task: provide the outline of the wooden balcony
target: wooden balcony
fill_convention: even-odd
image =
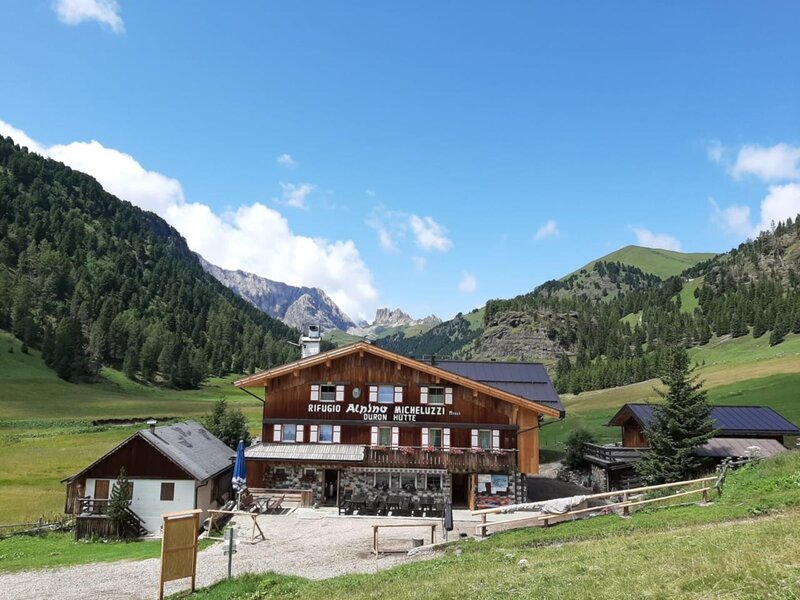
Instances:
[[[650,448],[642,448],[592,444],[587,442],[584,446],[584,458],[589,461],[602,466],[617,465],[628,465],[634,463],[640,459],[643,453],[647,452]]]
[[[447,449],[424,447],[409,447],[405,446],[400,448],[378,447],[365,447],[364,464],[371,467],[444,469],[450,472],[461,473],[505,473],[514,471],[517,467],[517,450],[479,450],[468,448],[453,448]]]

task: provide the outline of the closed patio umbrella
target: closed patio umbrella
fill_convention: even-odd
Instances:
[[[246,475],[244,451],[244,441],[240,439],[237,449],[236,457],[234,465],[232,480],[232,485],[237,494],[237,509],[240,509],[240,503],[241,493],[246,487]]]
[[[448,532],[454,530],[453,515],[453,510],[452,503],[447,502],[444,507],[442,518],[443,524],[442,522],[443,527],[444,539],[447,540],[447,536]]]

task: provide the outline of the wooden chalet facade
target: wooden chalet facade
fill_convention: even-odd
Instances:
[[[728,458],[741,458],[757,452],[762,458],[784,452],[790,444],[789,438],[800,437],[800,429],[771,408],[763,406],[712,406],[711,416],[717,434],[695,452],[712,463]],[[609,445],[585,444],[584,457],[591,465],[593,486],[600,492],[640,485],[633,466],[644,452],[648,451],[647,429],[655,417],[655,406],[650,404],[630,403],[624,405],[609,422],[607,426],[617,426],[621,428],[622,443]]]
[[[315,502],[335,504],[355,495],[373,495],[379,492],[415,497],[420,496],[472,506],[509,503],[522,498],[521,475],[539,472],[538,428],[543,417],[563,418],[563,409],[542,365],[453,361],[416,361],[362,341],[345,347],[318,354],[237,381],[235,385],[245,388],[264,387],[262,443],[246,449],[248,486],[255,487],[314,490]]]

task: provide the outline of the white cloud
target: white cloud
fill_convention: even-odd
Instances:
[[[473,293],[477,288],[477,280],[474,275],[467,272],[464,272],[461,280],[458,285],[459,292],[468,293]]]
[[[186,201],[180,182],[155,171],[148,171],[129,155],[103,146],[95,141],[45,147],[18,130],[0,120],[0,134],[12,136],[14,140],[43,155],[54,158],[95,177],[106,190],[119,197],[160,215],[178,230],[186,239],[190,247],[211,262],[227,269],[240,269],[293,285],[322,287],[345,312],[358,320],[373,314],[377,304],[378,294],[372,283],[372,275],[352,240],[335,241],[298,235],[292,231],[286,218],[277,211],[261,203],[243,205],[225,214],[217,214],[206,204]]]
[[[375,197],[376,193],[374,190],[370,189],[366,189],[365,192],[365,194],[369,197]]]
[[[376,230],[378,231],[379,241],[380,244],[383,249],[389,252],[397,251],[397,247],[391,233],[387,229],[380,227]]]
[[[412,256],[411,259],[417,272],[422,272],[425,270],[427,263],[427,259],[423,257],[419,256]]]
[[[713,224],[724,231],[743,237],[751,237],[753,228],[751,221],[751,212],[750,207],[742,205],[733,205],[722,209],[712,197],[710,200],[711,208],[711,215],[710,219]]]
[[[656,248],[677,251],[681,251],[681,244],[676,238],[667,234],[660,233],[655,233],[647,229],[639,227],[633,228],[638,245],[651,248]]]
[[[538,229],[534,237],[535,240],[541,240],[549,237],[556,236],[560,234],[556,220],[550,219],[543,225]]]
[[[295,184],[279,182],[282,189],[282,197],[280,201],[282,203],[295,208],[307,209],[306,199],[311,192],[315,189],[314,185],[306,183]]]
[[[731,175],[737,179],[741,178],[746,175],[751,175],[767,181],[791,180],[800,178],[800,147],[794,147],[782,142],[771,147],[765,147],[757,145],[746,145],[740,148],[735,162],[730,171]]]
[[[409,218],[408,222],[413,232],[418,246],[425,250],[429,250],[447,251],[452,247],[453,243],[446,235],[446,230],[431,217],[429,216],[422,217],[411,214]]]
[[[800,183],[791,183],[787,184],[770,186],[768,195],[761,201],[761,219],[757,229],[758,232],[772,229],[772,225],[785,220],[790,217],[795,218],[800,212]]]
[[[276,163],[281,166],[289,168],[295,168],[298,164],[289,153],[285,153],[280,155],[276,159]]]
[[[109,27],[114,32],[121,35],[125,30],[124,23],[120,15],[120,6],[116,0],[56,0],[54,7],[59,20],[65,24],[74,26],[86,21],[96,21]]]

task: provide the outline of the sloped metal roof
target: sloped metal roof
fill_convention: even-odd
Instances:
[[[759,453],[761,457],[769,457],[783,452],[788,450],[781,443],[774,439],[744,438],[713,438],[696,450],[696,454],[707,457],[724,458],[731,457],[736,458],[748,456],[748,448],[756,446],[760,449]]]
[[[718,434],[722,436],[731,435],[800,435],[800,429],[771,408],[763,406],[713,406],[711,410],[711,417],[714,422],[714,427],[720,430]],[[649,404],[636,404],[632,403],[626,405],[610,420],[609,425],[621,425],[626,410],[645,428],[649,427],[654,418],[655,405]]]
[[[435,359],[434,365],[444,370],[519,396],[531,401],[551,406],[563,412],[564,408],[549,376],[543,365],[539,363],[512,363],[488,361],[464,361]]]
[[[245,448],[245,458],[251,459],[291,460],[306,461],[355,462],[364,461],[364,446],[349,444],[324,444],[262,443]]]
[[[138,434],[198,480],[204,481],[232,466],[232,460],[235,456],[235,451],[230,448],[195,421],[189,420],[179,423],[158,427],[152,433],[149,429],[140,431]]]

